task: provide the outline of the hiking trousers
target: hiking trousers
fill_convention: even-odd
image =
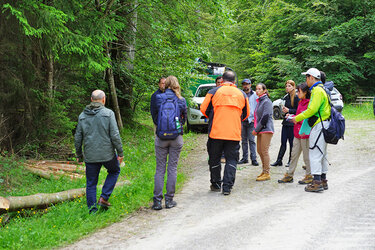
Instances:
[[[302,139],[294,137],[291,159],[289,167],[289,170],[287,171],[288,175],[293,176],[298,163],[299,158],[301,153],[303,153],[303,158],[306,168],[306,175],[310,175],[311,173],[310,163],[309,158],[309,139]]]
[[[271,133],[258,133],[257,138],[257,150],[262,162],[263,173],[269,174],[270,170],[270,162],[269,149],[271,141],[273,134]]]
[[[183,137],[184,136],[180,135],[176,138],[171,140],[162,140],[157,136],[155,136],[155,144],[156,166],[156,170],[154,178],[154,201],[160,201],[163,199],[163,195],[164,179],[166,170],[167,168],[167,178],[165,199],[172,200],[174,196],[176,184],[177,176],[177,167],[181,150],[183,146]],[[168,168],[167,165],[167,156],[169,156],[168,159]]]
[[[249,156],[249,155],[248,151],[250,146],[250,157],[251,161],[255,161],[256,159],[256,149],[255,136],[251,133],[254,129],[254,122],[249,123],[247,119],[246,120],[242,122],[241,137],[241,143],[243,155],[242,154],[242,159],[248,160]]]
[[[322,173],[326,174],[328,170],[327,151],[327,144],[324,139],[324,136],[322,130],[322,125],[320,121],[319,123],[314,126],[310,132],[309,143],[310,150],[309,151],[309,157],[310,161],[311,173],[313,175],[321,175]],[[328,129],[329,123],[329,121],[323,121],[324,127]]]
[[[119,160],[118,162],[116,154],[113,159],[109,161],[105,162],[91,163],[85,162],[86,168],[86,193],[87,205],[89,209],[96,206],[96,201],[97,187],[98,179],[101,167],[104,166],[107,170],[108,174],[102,189],[102,192],[100,196],[107,200],[108,200],[110,196],[113,191],[119,175],[120,173]]]
[[[236,171],[237,163],[239,159],[239,147],[240,149],[239,141],[216,139],[209,138],[207,142],[207,150],[209,155],[209,159],[210,181],[212,184],[216,184],[221,185],[222,183],[223,190],[229,190],[233,187],[235,180]],[[223,150],[225,157],[226,161],[224,171],[224,175],[222,180],[221,178],[221,157]]]

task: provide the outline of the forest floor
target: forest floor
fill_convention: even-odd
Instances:
[[[374,191],[375,171],[375,121],[347,121],[345,140],[336,145],[328,145],[328,159],[331,164],[327,175],[329,189],[321,193],[308,193],[304,191],[304,186],[297,183],[304,175],[301,158],[295,174],[294,183],[286,184],[276,183],[286,171],[285,167],[271,167],[271,181],[256,182],[255,178],[261,171],[261,166],[255,167],[249,164],[239,165],[233,190],[229,196],[209,191],[209,176],[206,147],[207,134],[198,135],[200,139],[189,158],[189,162],[184,164],[191,167],[190,179],[175,197],[178,207],[154,211],[149,208],[142,209],[122,221],[100,230],[72,245],[66,246],[67,249],[225,249],[241,248],[272,249],[278,248],[295,249],[349,249],[354,248],[375,249],[375,195]],[[270,152],[272,163],[276,158],[280,143],[281,121],[275,121],[276,133],[272,140]]]

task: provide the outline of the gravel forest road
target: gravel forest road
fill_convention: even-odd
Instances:
[[[192,168],[191,177],[182,190],[175,196],[178,206],[172,209],[164,209],[160,211],[145,209],[137,212],[132,216],[99,231],[65,248],[68,249],[240,249],[375,249],[375,121],[347,121],[345,140],[336,145],[328,145],[328,159],[331,164],[327,175],[329,190],[319,193],[307,193],[297,181],[303,177],[302,162],[301,158],[295,176],[294,184],[277,184],[277,179],[281,178],[286,169],[285,167],[271,167],[271,181],[256,182],[255,178],[261,171],[261,167],[254,167],[249,164],[239,165],[236,177],[236,182],[231,194],[227,196],[209,191],[209,176],[205,144],[208,136],[204,134],[199,135],[199,142],[191,155],[189,162]],[[280,143],[281,121],[275,121],[276,132],[271,144],[271,161],[275,160]]]

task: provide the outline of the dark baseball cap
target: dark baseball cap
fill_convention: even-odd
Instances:
[[[243,85],[244,83],[247,84],[251,84],[251,80],[249,79],[244,79],[242,82]]]

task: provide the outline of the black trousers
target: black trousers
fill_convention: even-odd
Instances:
[[[236,169],[237,163],[239,159],[239,150],[240,146],[239,141],[223,140],[219,139],[215,139],[209,138],[207,144],[207,148],[209,156],[209,161],[208,161],[210,173],[210,183],[216,183],[223,186],[223,190],[232,188],[234,184],[235,180]],[[223,179],[221,179],[221,163],[220,159],[223,151],[226,160]]]
[[[282,161],[283,158],[287,148],[287,141],[289,141],[289,156],[288,163],[290,162],[292,149],[293,147],[294,131],[294,127],[292,126],[287,126],[283,125],[282,127],[281,138],[281,144],[278,155],[277,161]]]

